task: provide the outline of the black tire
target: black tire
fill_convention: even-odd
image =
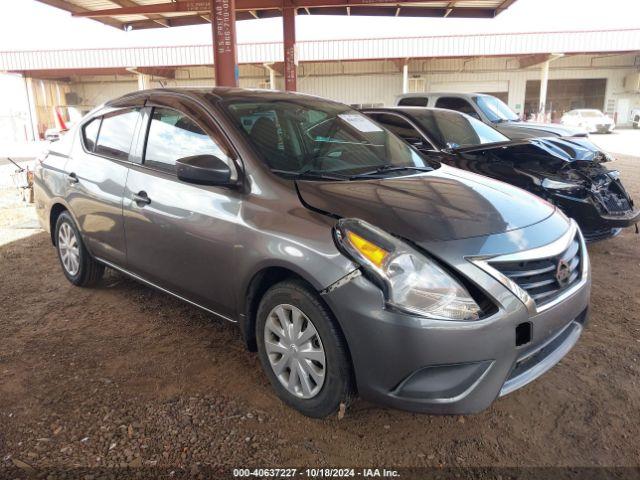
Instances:
[[[104,273],[104,265],[96,261],[90,254],[83,243],[81,235],[71,215],[67,211],[63,211],[58,217],[55,228],[55,239],[56,249],[63,272],[68,280],[76,286],[87,287],[97,284],[101,279]],[[67,225],[74,233],[77,240],[79,259],[77,272],[70,272],[64,264],[62,257],[59,238],[60,238],[60,232],[64,225]]]
[[[635,117],[632,123],[633,128],[636,129],[640,128],[640,117]]]
[[[331,313],[313,290],[300,280],[287,280],[272,286],[262,298],[257,312],[256,331],[258,354],[264,370],[272,386],[282,401],[307,416],[315,418],[324,418],[337,412],[343,403],[347,408],[355,396],[353,372],[345,340]],[[291,305],[301,310],[313,324],[321,340],[326,359],[324,381],[318,393],[312,398],[300,398],[289,392],[280,382],[271,366],[265,347],[265,325],[269,314],[276,306],[285,304]]]

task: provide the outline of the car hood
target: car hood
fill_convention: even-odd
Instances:
[[[493,126],[504,135],[512,139],[533,138],[537,137],[556,136],[566,137],[577,136],[587,136],[583,130],[556,124],[548,124],[528,122],[505,122]]]
[[[382,179],[334,182],[314,181],[296,181],[301,201],[309,208],[337,216],[362,219],[391,233],[416,242],[446,241],[501,233],[526,227],[544,220],[554,213],[555,207],[535,196],[510,185],[468,172],[443,165],[436,170],[422,174]]]
[[[523,160],[547,156],[552,161],[560,160],[564,162],[584,161],[605,162],[612,158],[585,137],[549,137],[547,138],[533,138],[507,142],[503,142],[490,145],[483,145],[458,149],[460,153],[467,153],[483,151],[490,151],[499,156]]]

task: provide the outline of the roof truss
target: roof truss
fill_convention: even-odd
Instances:
[[[487,18],[493,17],[513,4],[516,0],[235,0],[236,8],[236,18],[240,20],[281,16],[283,8],[295,8],[299,15],[358,15],[420,17],[454,17]],[[70,12],[73,16],[91,18],[113,27],[140,29],[192,25],[210,23],[211,0],[175,0],[148,4],[133,0],[109,0],[117,7],[105,9],[94,9],[92,0],[36,0],[41,2]]]

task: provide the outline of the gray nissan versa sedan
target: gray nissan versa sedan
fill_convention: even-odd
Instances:
[[[249,349],[257,352],[271,384],[283,401],[310,417],[325,417],[358,395],[373,401],[411,411],[460,414],[481,411],[498,398],[534,380],[558,362],[578,340],[587,319],[590,288],[589,261],[580,229],[552,205],[510,185],[430,161],[406,143],[366,117],[344,105],[309,96],[276,92],[218,88],[191,90],[167,89],[135,92],[95,109],[40,160],[35,179],[37,207],[42,224],[50,231],[66,278],[79,287],[95,284],[108,266],[237,324]]]

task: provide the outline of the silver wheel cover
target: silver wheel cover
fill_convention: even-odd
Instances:
[[[264,333],[264,346],[271,368],[281,384],[290,393],[298,398],[307,399],[315,397],[321,390],[325,380],[326,370],[326,361],[325,352],[319,335],[313,323],[300,309],[292,305],[282,304],[273,308],[266,318]]]
[[[67,273],[73,276],[78,273],[80,266],[80,257],[78,240],[75,232],[68,223],[64,222],[60,227],[58,234],[58,240],[57,244],[63,267]]]

